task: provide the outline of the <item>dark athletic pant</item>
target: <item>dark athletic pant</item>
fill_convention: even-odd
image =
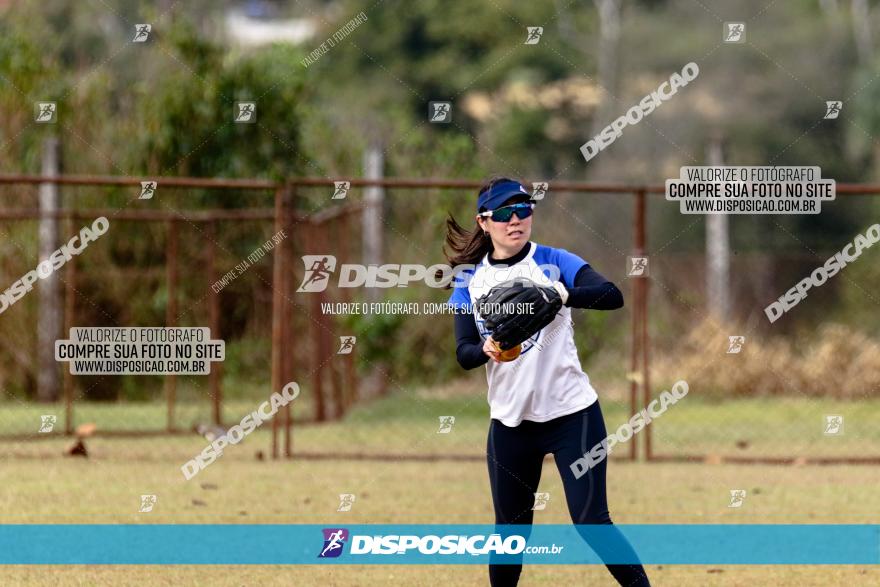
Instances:
[[[590,469],[580,479],[576,479],[569,465],[603,440],[607,434],[599,404],[597,400],[590,406],[578,412],[545,422],[524,421],[517,427],[508,427],[497,420],[492,419],[488,435],[487,456],[490,481],[497,525],[520,524],[532,525],[533,519],[534,494],[538,488],[544,456],[549,453],[553,454],[562,479],[570,516],[575,524],[612,524],[607,505],[606,490],[606,459]],[[647,576],[641,564],[607,564],[608,569],[620,585],[631,587],[650,586]],[[522,569],[522,564],[489,564],[490,583],[494,587],[516,586]],[[604,560],[603,552],[624,553],[633,560],[638,560],[625,537],[615,530],[616,544],[590,544],[591,548]]]

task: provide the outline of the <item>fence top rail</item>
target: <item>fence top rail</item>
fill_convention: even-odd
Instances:
[[[288,186],[324,186],[333,187],[336,181],[349,181],[352,187],[422,188],[447,189],[477,189],[485,183],[480,180],[397,178],[370,179],[360,178],[339,178],[333,179],[309,177],[288,179]],[[559,180],[548,182],[550,191],[593,193],[665,194],[665,185],[598,183]],[[868,184],[836,183],[836,193],[843,195],[880,195],[880,184]]]
[[[167,187],[184,188],[215,188],[257,190],[276,190],[282,185],[268,180],[248,179],[206,178],[165,176],[154,177],[148,176],[133,177],[127,176],[60,175],[56,176],[47,176],[16,174],[0,174],[0,184],[34,184],[51,183],[65,185],[122,186],[140,186],[142,181],[156,181],[159,188]]]
[[[48,218],[84,220],[92,219],[103,216],[115,220],[150,221],[165,222],[170,221],[193,222],[207,222],[231,220],[273,220],[276,212],[271,208],[225,209],[191,210],[183,211],[151,210],[76,209],[68,209],[64,208],[53,211],[42,211],[38,209],[25,209],[0,209],[0,220],[34,220]],[[292,219],[298,222],[310,219],[306,214],[290,213]]]
[[[50,183],[66,185],[119,186],[140,186],[142,181],[157,181],[158,187],[261,190],[276,190],[285,185],[292,187],[313,187],[320,186],[333,187],[336,181],[349,181],[351,186],[365,187],[443,189],[478,189],[482,184],[482,180],[464,180],[433,178],[382,178],[376,179],[356,178],[294,177],[280,183],[268,180],[250,179],[207,178],[166,176],[150,177],[79,175],[67,175],[49,176],[18,174],[0,174],[0,184],[39,184]],[[550,190],[557,191],[589,193],[630,193],[665,194],[665,185],[597,183],[561,180],[548,182]],[[843,195],[880,195],[880,184],[837,183],[835,193]]]
[[[0,184],[36,184],[51,183],[63,185],[124,186],[140,186],[142,181],[156,181],[159,187],[192,187],[230,189],[275,190],[285,185],[267,180],[247,179],[207,178],[167,176],[149,177],[82,175],[64,175],[50,176],[19,174],[0,174]],[[336,181],[349,181],[352,186],[363,187],[456,189],[478,189],[482,184],[482,180],[464,180],[433,178],[382,178],[374,179],[358,178],[294,177],[283,182],[289,186],[322,186],[333,187]],[[614,192],[633,193],[642,191],[647,192],[664,192],[663,186],[654,186],[623,184],[606,184],[564,181],[552,181],[551,189],[581,192]]]
[[[464,180],[429,178],[387,178],[375,179],[339,177],[335,178],[301,177],[288,179],[288,184],[292,186],[324,186],[333,187],[336,181],[347,181],[354,187],[418,188],[433,189],[478,189],[484,182],[480,180]],[[654,186],[627,184],[607,184],[565,181],[549,181],[550,190],[581,192],[610,192],[615,193],[664,192],[664,186]]]

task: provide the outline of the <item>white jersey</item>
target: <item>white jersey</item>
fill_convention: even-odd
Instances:
[[[524,420],[543,422],[579,411],[597,401],[597,395],[586,373],[582,370],[574,341],[571,309],[564,306],[553,321],[522,344],[521,355],[515,361],[496,363],[491,360],[487,364],[488,396],[491,418],[498,420],[507,426],[517,426]],[[551,285],[553,281],[560,281],[567,287],[573,287],[575,275],[587,263],[579,257],[563,249],[556,249],[530,242],[526,246],[531,248],[523,259],[511,265],[492,265],[487,256],[474,268],[463,272],[453,285],[457,285],[448,303],[473,310],[475,321],[483,341],[490,335],[476,309],[476,300],[487,293],[493,286],[517,277],[526,277],[543,285]]]

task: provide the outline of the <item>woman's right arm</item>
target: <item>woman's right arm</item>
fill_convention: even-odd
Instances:
[[[455,314],[456,356],[459,363],[464,369],[472,369],[483,365],[488,362],[489,357],[484,351],[484,342],[479,333],[472,313],[459,310]]]

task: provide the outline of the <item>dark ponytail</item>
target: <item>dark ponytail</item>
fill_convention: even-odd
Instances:
[[[465,264],[475,265],[480,262],[485,255],[493,250],[492,240],[476,222],[473,230],[468,230],[459,224],[451,214],[446,221],[446,241],[443,251],[449,265],[453,268]]]

